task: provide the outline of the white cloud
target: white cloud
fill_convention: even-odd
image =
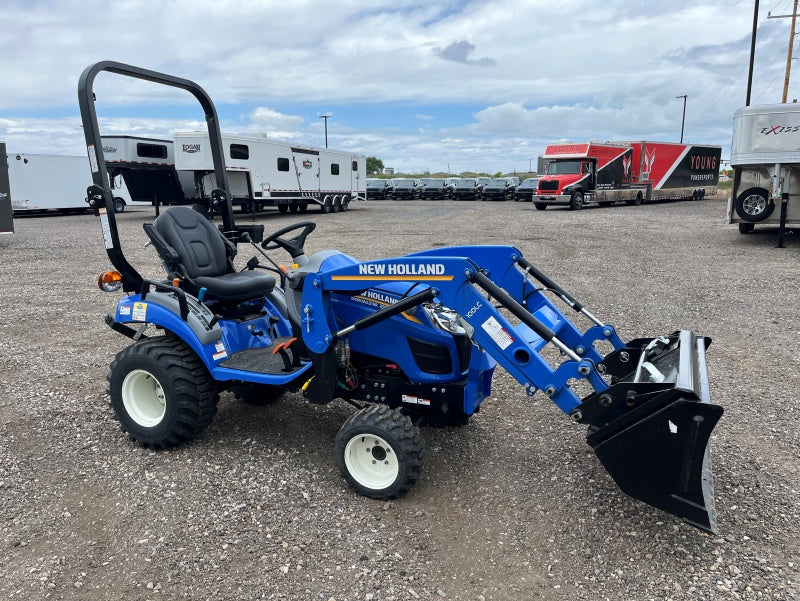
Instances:
[[[0,44],[0,70],[4,75],[0,99],[0,138],[21,150],[58,152],[83,146],[75,96],[80,71],[97,60],[112,59],[197,80],[218,105],[241,106],[234,117],[222,115],[224,129],[262,131],[283,139],[320,140],[322,125],[316,114],[275,109],[296,103],[324,105],[319,110],[350,103],[419,106],[413,126],[397,124],[388,108],[381,127],[338,121],[330,133],[331,145],[353,145],[400,168],[429,165],[435,170],[460,162],[486,161],[488,168],[539,153],[548,140],[633,137],[678,138],[682,104],[675,96],[687,93],[686,139],[728,145],[732,113],[744,100],[752,9],[752,0],[694,0],[690,3],[575,0],[564,2],[501,0],[437,4],[415,0],[347,0],[339,3],[306,1],[122,0],[110,3],[97,0],[4,0],[4,29]],[[758,39],[754,102],[776,102],[780,97],[788,31],[786,20],[766,20],[763,8]],[[113,107],[106,115],[116,117],[129,104],[191,106],[185,94],[103,74],[97,82],[98,105]],[[170,127],[203,122],[195,107],[190,114],[175,110],[159,122],[140,117],[116,125],[168,133]],[[475,106],[473,118],[457,125],[440,117],[450,102]],[[790,97],[800,97],[800,74],[790,88]]]

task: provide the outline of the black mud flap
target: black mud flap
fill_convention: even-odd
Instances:
[[[325,404],[333,400],[334,395],[336,388],[336,356],[332,346],[328,350],[322,353],[309,352],[313,365],[314,375],[309,382],[308,386],[304,388],[304,394],[312,404]]]
[[[622,491],[631,496],[683,519],[688,523],[709,532],[716,532],[717,525],[711,464],[708,449],[709,438],[723,411],[722,407],[711,404],[704,350],[711,340],[683,331],[667,337],[652,340],[645,346],[631,352],[639,355],[633,372],[627,377],[618,380],[608,391],[584,400],[581,422],[590,424],[587,441]]]

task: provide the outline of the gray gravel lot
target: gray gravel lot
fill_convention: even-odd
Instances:
[[[715,196],[706,201],[537,212],[530,204],[441,201],[355,203],[347,214],[306,214],[319,224],[306,245],[310,252],[333,247],[365,260],[450,244],[513,244],[627,338],[690,328],[714,338],[708,356],[713,401],[726,409],[711,441],[720,532],[710,536],[620,493],[585,443],[583,432],[541,394],[533,398],[498,368],[492,397],[465,429],[424,430],[429,456],[420,482],[405,498],[383,503],[357,496],[340,477],[333,459],[334,434],[353,409],[340,401],[318,408],[291,394],[271,406],[253,407],[223,394],[214,423],[189,445],[157,454],[137,446],[121,433],[109,410],[105,378],[110,360],[128,341],[102,324],[118,296],[99,292],[94,279],[108,265],[98,221],[91,215],[17,218],[15,235],[0,237],[0,508],[0,597],[14,599],[302,599],[381,601],[427,599],[515,600],[542,599],[800,599],[800,469],[800,402],[800,236],[789,236],[786,249],[776,249],[777,229],[759,229],[746,237],[724,222],[725,200]],[[154,250],[145,248],[141,223],[152,218],[152,209],[119,215],[128,259],[149,276],[160,276]],[[299,219],[270,212],[260,218],[268,232]]]

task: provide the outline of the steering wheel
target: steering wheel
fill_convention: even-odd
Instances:
[[[304,254],[304,245],[306,238],[316,227],[316,222],[305,221],[288,226],[276,231],[264,239],[261,244],[262,248],[266,250],[274,250],[278,248],[282,248],[288,252],[293,259]],[[287,239],[283,238],[284,235],[297,230],[303,230],[294,237]]]

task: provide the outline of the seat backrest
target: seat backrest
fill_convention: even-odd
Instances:
[[[170,266],[190,278],[201,276],[215,277],[230,272],[228,257],[235,254],[235,246],[201,214],[189,207],[173,207],[159,215],[154,222],[155,229],[177,253],[179,257],[176,266]]]

